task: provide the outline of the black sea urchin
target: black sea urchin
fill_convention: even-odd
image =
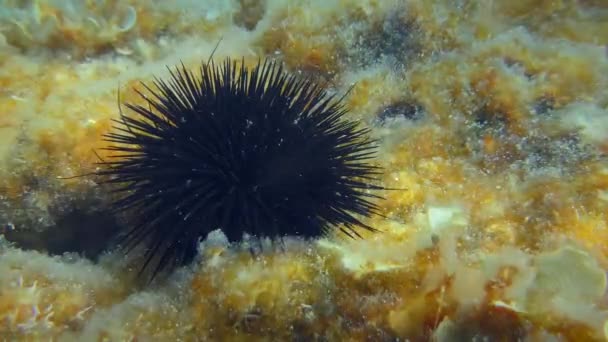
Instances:
[[[189,261],[196,253],[199,238],[216,229],[221,229],[230,241],[240,240],[244,232],[260,237],[278,237],[289,235],[318,237],[330,227],[337,226],[350,237],[359,236],[356,227],[374,231],[354,215],[368,216],[377,213],[377,207],[369,200],[375,196],[369,191],[383,188],[371,184],[379,170],[368,163],[375,153],[374,141],[368,138],[368,129],[357,127],[359,123],[343,119],[346,111],[340,101],[309,80],[290,75],[277,63],[270,61],[259,63],[251,70],[228,59],[220,66],[210,63],[202,64],[199,76],[183,67],[171,71],[170,81],[155,79],[156,91],[144,85],[151,97],[140,94],[146,102],[146,106],[127,104],[136,116],[121,115],[113,131],[104,138],[114,145],[108,149],[116,152],[97,174],[110,177],[104,182],[118,183],[116,191],[122,196],[113,205],[118,212],[131,211],[135,220],[131,229],[125,236],[124,245],[129,249],[140,244],[146,247],[144,271],[154,259],[153,277],[159,270]]]

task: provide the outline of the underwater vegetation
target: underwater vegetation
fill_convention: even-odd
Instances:
[[[296,235],[310,238],[322,236],[329,227],[336,226],[349,237],[361,237],[356,228],[376,231],[354,215],[368,216],[378,212],[378,207],[368,200],[380,197],[370,193],[383,187],[371,184],[381,170],[369,163],[375,155],[376,146],[369,136],[369,128],[359,128],[360,122],[345,119],[346,110],[340,101],[312,81],[286,73],[281,65],[273,61],[260,62],[251,69],[227,59],[219,66],[212,62],[201,65],[198,76],[183,67],[172,71],[170,80],[155,80],[156,90],[146,87],[151,93],[150,97],[140,93],[148,106],[126,104],[137,116],[122,115],[113,130],[105,139],[114,145],[106,149],[115,152],[96,174],[107,178],[102,183],[120,183],[114,191],[123,195],[112,204],[115,212],[134,211],[136,218],[123,240],[127,248],[146,243],[144,270],[154,259],[153,277],[167,266],[188,263],[196,255],[200,239],[220,228],[230,241],[239,241],[245,233],[260,237],[280,238],[287,235]]]

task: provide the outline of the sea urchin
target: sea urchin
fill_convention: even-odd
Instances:
[[[375,156],[375,142],[368,137],[368,128],[358,128],[358,122],[345,120],[346,109],[340,101],[310,80],[288,74],[279,63],[271,61],[260,62],[252,69],[227,59],[221,64],[203,63],[197,76],[182,66],[170,71],[170,80],[154,79],[155,90],[143,84],[151,96],[141,94],[147,105],[126,104],[136,115],[122,115],[105,139],[112,144],[108,149],[114,152],[96,174],[106,177],[104,182],[116,184],[116,192],[120,195],[112,207],[118,212],[130,211],[134,218],[131,229],[124,235],[123,246],[130,250],[142,243],[146,251],[142,270],[154,264],[152,278],[160,270],[189,261],[196,254],[199,238],[216,229],[221,229],[230,241],[240,240],[245,232],[258,237],[281,237],[287,235],[318,237],[331,227],[337,227],[350,237],[358,236],[357,227],[375,231],[356,217],[376,214],[379,208],[370,199],[376,197],[370,191],[383,188],[372,184],[380,169],[368,163]]]

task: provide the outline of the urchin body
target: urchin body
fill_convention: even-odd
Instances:
[[[183,67],[172,71],[170,81],[155,80],[155,90],[146,86],[151,96],[144,96],[147,106],[126,104],[136,115],[123,115],[106,139],[114,145],[108,149],[116,152],[98,174],[111,177],[106,182],[119,184],[116,189],[120,196],[113,206],[119,212],[132,211],[133,225],[125,238],[125,246],[131,247],[143,244],[146,248],[144,270],[152,262],[156,264],[153,275],[167,266],[185,263],[196,254],[199,238],[216,229],[221,229],[231,241],[240,240],[244,232],[259,237],[279,237],[289,235],[320,237],[329,227],[337,227],[350,236],[358,236],[357,227],[373,230],[356,216],[369,216],[378,210],[370,200],[375,196],[369,192],[380,187],[369,184],[377,175],[378,169],[368,163],[375,153],[374,142],[368,138],[368,130],[344,118],[346,111],[341,103],[311,81],[288,74],[274,62],[260,63],[250,70],[227,59],[222,65],[203,64],[197,76]]]

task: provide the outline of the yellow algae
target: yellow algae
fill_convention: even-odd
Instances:
[[[502,279],[507,282],[503,288],[504,293],[501,297],[510,300],[508,305],[524,313],[529,317],[539,316],[533,319],[544,319],[544,315],[568,316],[574,320],[579,320],[591,327],[597,328],[602,321],[601,317],[606,315],[594,307],[606,290],[606,275],[591,255],[584,251],[570,246],[566,246],[557,250],[534,256],[515,250],[504,250],[501,254],[487,256],[484,268],[487,277],[495,277],[502,270],[512,270],[510,280]],[[556,323],[549,320],[545,322],[551,328]],[[514,268],[503,268],[508,265]],[[589,330],[584,333],[589,335]]]
[[[19,336],[25,331],[41,336],[57,336],[57,327],[76,327],[81,325],[94,309],[108,304],[121,296],[124,290],[108,273],[88,263],[81,261],[71,263],[39,254],[3,248],[0,251],[3,261],[0,267],[3,276],[0,282],[0,315],[2,322],[0,326],[0,335],[4,337]]]
[[[538,269],[538,274],[535,282],[536,290],[543,292],[543,295],[556,295],[564,299],[568,299],[590,304],[597,303],[604,294],[606,290],[606,274],[604,270],[600,268],[596,261],[591,255],[584,251],[575,249],[574,247],[565,247],[557,251],[538,256],[535,261],[536,266]]]
[[[535,8],[539,14],[548,15],[553,12],[563,9],[568,1],[540,0],[514,0],[516,1],[504,2],[496,2],[494,5],[495,10],[499,13],[501,13],[507,16],[516,17],[527,15],[530,9]]]

